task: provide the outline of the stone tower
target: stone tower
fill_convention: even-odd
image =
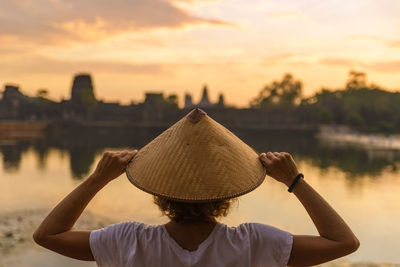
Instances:
[[[19,91],[19,87],[12,85],[5,85],[5,89],[3,93],[3,99],[13,101],[13,99],[20,99],[24,98],[22,93]]]
[[[184,108],[192,108],[194,106],[192,100],[192,98],[190,94],[185,94],[185,99]]]
[[[206,85],[205,85],[203,89],[203,92],[201,100],[198,105],[198,107],[203,107],[203,108],[207,107],[211,107],[213,105],[210,102],[208,98],[208,89]]]
[[[224,97],[222,93],[220,93],[218,103],[217,102],[218,107],[224,107],[225,106],[224,101]]]
[[[2,117],[14,119],[20,118],[23,113],[24,107],[26,107],[28,100],[28,98],[22,94],[19,90],[19,87],[12,85],[6,85],[4,90],[2,100],[0,97],[0,117]]]
[[[90,105],[95,103],[96,101],[91,76],[88,74],[79,74],[74,77],[72,89],[71,94],[71,102],[75,104],[85,105]]]

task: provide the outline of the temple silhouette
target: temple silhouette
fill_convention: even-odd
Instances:
[[[162,92],[158,93],[149,92],[145,93],[145,100],[141,103],[132,103],[128,105],[122,105],[117,102],[105,102],[96,98],[91,75],[86,73],[74,75],[71,91],[70,98],[58,102],[47,99],[42,89],[36,97],[30,97],[22,93],[16,85],[6,85],[0,100],[0,122],[12,121],[17,122],[45,122],[52,125],[58,125],[64,127],[89,127],[96,128],[119,127],[167,127],[188,113],[190,109],[197,107],[201,108],[218,121],[230,127],[256,129],[302,129],[311,130],[315,129],[315,124],[307,122],[307,118],[297,111],[292,114],[279,111],[267,111],[256,108],[236,108],[225,104],[224,95],[220,94],[217,102],[213,103],[209,100],[208,87],[204,86],[200,100],[195,103],[191,94],[185,94],[184,107],[179,109],[177,95],[165,96]]]

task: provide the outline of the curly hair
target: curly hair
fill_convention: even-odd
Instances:
[[[222,216],[225,217],[229,212],[231,205],[236,199],[236,198],[221,200],[212,202],[194,203],[180,202],[172,200],[162,197],[158,196],[154,196],[154,203],[158,206],[164,216],[165,215],[170,219],[177,222],[215,222],[217,218]]]

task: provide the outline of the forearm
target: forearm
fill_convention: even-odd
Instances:
[[[358,240],[344,221],[335,211],[304,179],[299,179],[292,192],[293,192],[307,211],[318,231],[320,236],[305,235],[293,235],[293,241],[292,248],[288,264],[290,266],[307,266],[319,264],[338,258],[353,252],[358,248],[359,244]],[[285,152],[270,152],[260,154],[260,158],[266,168],[267,174],[289,187],[297,176],[299,172],[295,163],[291,155]]]
[[[97,165],[95,170],[92,175],[83,182],[59,203],[44,220],[35,232],[33,236],[34,240],[40,245],[63,255],[77,259],[84,260],[94,260],[90,245],[90,237],[91,231],[76,231],[71,230],[77,220],[90,201],[96,194],[100,190],[109,182],[118,177],[125,172],[126,167],[129,162],[137,152],[137,149],[131,152],[127,151],[117,152],[105,152]]]
[[[349,242],[349,243],[358,242],[357,239],[351,230],[344,221],[332,207],[303,179],[300,179],[294,188],[293,192],[302,204],[306,210],[313,222],[319,232],[320,236],[333,241],[344,242],[344,243]]]
[[[90,201],[96,194],[100,190],[106,185],[106,182],[99,182],[100,179],[96,179],[95,175],[92,174],[58,204],[44,220],[34,234],[35,240],[40,240],[52,235],[59,234],[71,230],[71,229],[79,217]]]

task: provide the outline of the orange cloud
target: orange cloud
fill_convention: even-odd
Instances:
[[[353,64],[358,64],[353,60],[352,60],[344,58],[324,58],[319,61],[320,64],[335,66],[344,66],[349,67],[355,65]]]
[[[320,64],[328,65],[333,66],[341,66],[354,68],[352,67],[358,67],[367,68],[375,71],[384,72],[399,72],[400,70],[400,60],[388,61],[380,61],[366,62],[355,60],[348,59],[344,58],[324,58],[319,61]]]
[[[289,67],[296,67],[307,66],[311,64],[311,62],[309,57],[310,56],[305,53],[300,53],[296,54],[290,53],[284,53],[286,54],[273,55],[263,58],[262,62],[261,63],[262,66],[272,67],[276,67],[277,65],[281,65]]]
[[[207,19],[192,15],[167,1],[159,0],[138,0],[134,1],[120,0],[107,1],[103,0],[90,0],[84,1],[78,0],[60,1],[46,0],[30,1],[22,0],[20,1],[7,1],[2,4],[2,13],[0,17],[0,36],[12,36],[20,41],[29,41],[42,44],[56,44],[74,41],[92,41],[104,39],[111,35],[123,32],[133,32],[159,28],[179,28],[187,25],[200,24],[228,25],[228,23],[215,19]]]
[[[114,62],[98,60],[93,61],[83,60],[75,61],[56,59],[43,56],[33,55],[27,55],[20,58],[11,58],[7,60],[0,61],[0,73],[4,74],[21,73],[29,73],[29,75],[54,75],[70,73],[74,73],[80,71],[96,74],[122,74],[137,75],[168,76],[172,76],[177,72],[184,70],[189,70],[193,71],[206,70],[210,68],[233,68],[241,64],[236,62],[216,63],[192,63],[188,62],[180,63],[165,63],[161,62],[151,63],[140,63],[118,62]]]
[[[52,75],[57,74],[74,73],[77,71],[88,71],[92,73],[106,73],[145,74],[158,75],[171,73],[170,71],[161,64],[140,64],[120,62],[96,61],[69,61],[53,59],[41,56],[27,56],[20,59],[15,59],[4,61],[0,61],[0,72],[5,73],[29,73],[30,75],[35,74],[45,74]]]
[[[400,60],[396,60],[398,61],[388,61],[376,62],[367,65],[368,67],[374,70],[384,72],[400,72]]]
[[[274,65],[281,62],[291,58],[295,56],[295,55],[290,53],[286,53],[286,54],[277,55],[273,55],[268,57],[266,57],[264,61],[266,65]]]
[[[400,40],[391,39],[368,35],[355,35],[350,37],[350,39],[354,40],[367,41],[372,41],[384,44],[385,46],[393,48],[400,48]]]
[[[272,20],[275,21],[283,21],[295,19],[307,18],[305,14],[304,14],[299,11],[288,11],[286,12],[277,12],[269,13],[267,14],[267,18]]]
[[[394,40],[392,41],[388,41],[387,44],[389,47],[398,48],[400,48],[400,40]]]

